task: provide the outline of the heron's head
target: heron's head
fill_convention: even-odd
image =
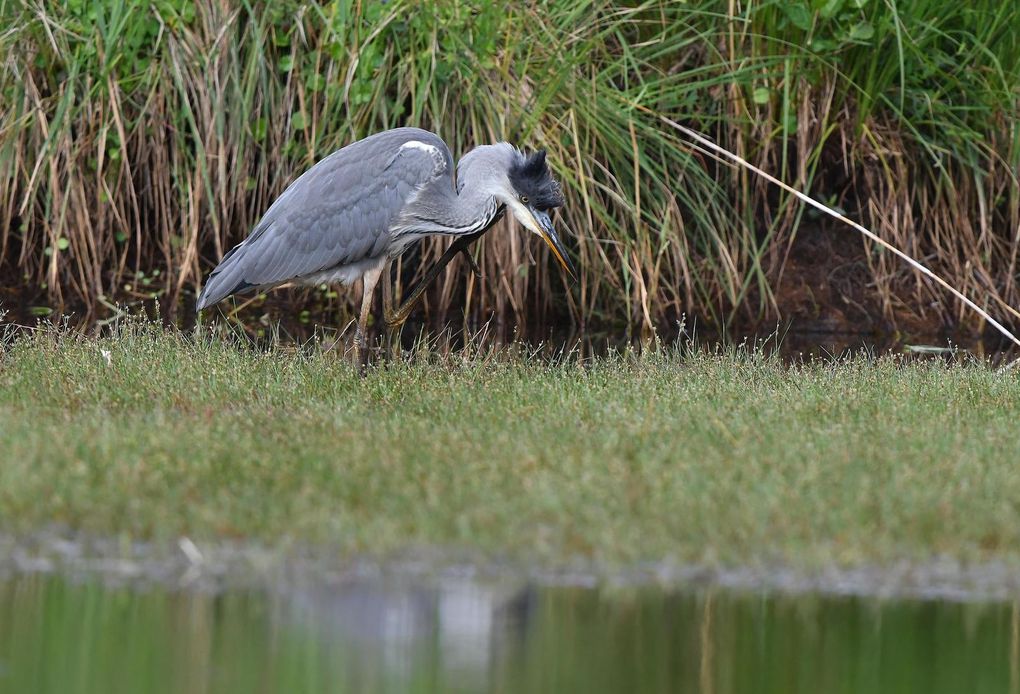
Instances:
[[[546,161],[546,153],[543,149],[528,155],[505,143],[477,147],[466,155],[458,168],[459,186],[463,187],[466,181],[477,176],[485,181],[483,185],[491,189],[491,194],[511,212],[515,219],[527,229],[539,236],[547,243],[556,259],[573,278],[576,274],[567,254],[554,228],[550,215],[553,209],[563,206],[564,200],[559,184],[553,177]]]
[[[528,155],[515,150],[508,172],[508,179],[511,189],[503,201],[514,216],[523,226],[541,237],[549,246],[557,260],[572,277],[577,275],[560,241],[552,223],[550,212],[564,204],[564,199],[558,183],[552,176],[546,161],[546,153],[543,149]]]

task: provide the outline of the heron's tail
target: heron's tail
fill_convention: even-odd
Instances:
[[[243,264],[238,261],[241,255],[238,251],[246,244],[242,243],[229,251],[209,276],[197,300],[196,310],[200,311],[207,307],[212,305],[231,295],[249,288],[256,286],[244,280],[243,276],[244,272]]]

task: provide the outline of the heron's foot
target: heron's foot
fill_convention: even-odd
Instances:
[[[425,290],[438,272],[437,268],[440,268],[449,262],[449,258],[433,266],[423,279],[414,287],[400,306],[394,309],[384,303],[384,320],[388,328],[393,331],[399,330],[423,296]]]
[[[401,339],[401,331],[399,326],[395,327],[386,326],[384,333],[384,350],[389,360],[399,359],[403,353]]]
[[[387,328],[391,332],[397,332],[403,325],[406,321],[418,300],[408,300],[396,310],[388,313],[384,317]]]

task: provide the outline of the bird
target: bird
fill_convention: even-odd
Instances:
[[[455,237],[455,241],[398,308],[384,306],[386,325],[398,329],[428,284],[451,259],[488,230],[508,211],[523,227],[545,241],[557,261],[572,278],[577,275],[549,214],[565,204],[561,188],[549,169],[545,149],[528,154],[506,142],[478,145],[462,156],[455,169],[450,149],[439,135],[421,128],[401,127],[367,136],[327,155],[293,181],[271,205],[247,237],[225,255],[206,280],[196,303],[199,311],[237,293],[249,290],[261,291],[287,283],[315,285],[363,281],[363,295],[355,339],[356,350],[364,349],[366,329],[375,289],[388,264],[416,242],[432,235]]]

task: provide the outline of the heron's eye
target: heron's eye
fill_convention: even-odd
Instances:
[[[529,203],[529,197],[525,195],[521,195],[519,199],[522,203],[527,204]]]

